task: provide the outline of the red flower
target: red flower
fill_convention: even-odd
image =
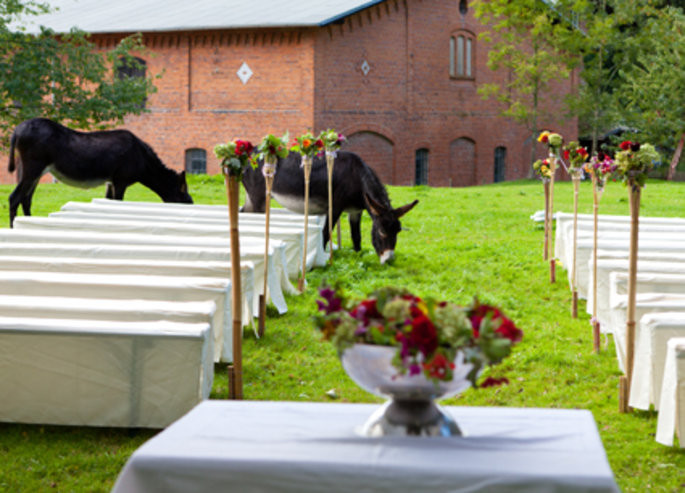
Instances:
[[[382,315],[378,312],[375,299],[368,300],[364,300],[356,307],[350,312],[350,315],[357,320],[361,321],[366,326],[373,319],[377,319],[382,318]]]
[[[488,377],[478,386],[482,388],[497,386],[505,384],[509,385],[509,381],[506,377],[498,378]]]
[[[496,318],[501,316],[501,312],[497,308],[487,305],[479,305],[474,309],[473,309],[469,317],[472,325],[474,337],[478,338],[479,336],[480,327],[482,320],[489,314],[487,313],[492,313],[493,320]]]
[[[495,331],[504,337],[512,341],[512,343],[518,342],[522,339],[523,333],[520,329],[517,328],[511,320],[503,316],[498,319],[502,321],[499,326]]]
[[[324,144],[322,140],[321,139],[317,139],[315,143],[315,146],[320,149],[324,147]]]
[[[588,153],[586,149],[584,147],[580,147],[577,151],[578,154],[584,158],[587,157]]]
[[[629,141],[624,141],[619,145],[620,149],[621,149],[625,151],[630,149],[632,143]]]
[[[569,160],[570,156],[570,154],[569,150],[564,150],[563,153],[563,157],[565,160]]]
[[[544,143],[548,143],[548,136],[547,134],[543,134],[540,139],[541,142]]]
[[[433,323],[425,314],[421,313],[419,316],[414,318],[411,322],[412,329],[409,334],[408,341],[410,346],[416,348],[425,355],[432,354],[438,346],[437,332]]]
[[[455,366],[453,362],[449,361],[442,353],[436,353],[433,358],[429,361],[423,364],[423,368],[427,371],[430,377],[435,378],[442,380],[446,379],[448,374],[448,369],[454,369]]]

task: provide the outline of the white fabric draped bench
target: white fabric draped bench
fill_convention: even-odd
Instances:
[[[612,306],[610,276],[612,272],[616,272],[629,273],[629,259],[607,259],[598,257],[597,262],[597,316],[602,332],[611,332],[611,327],[615,326],[612,322],[611,318],[614,307]],[[685,275],[685,261],[681,262],[673,261],[670,262],[645,260],[644,257],[639,256],[637,265],[638,273],[647,274],[657,274],[661,273],[680,274]],[[587,304],[587,312],[591,314],[593,310],[593,302],[591,294],[592,288],[593,274],[592,269],[589,269],[589,285],[588,290],[589,294]]]
[[[96,426],[145,427],[162,428],[184,415],[198,403],[208,397],[213,375],[212,332],[208,323],[179,323],[168,321],[144,322],[0,317],[0,421],[9,422]]]
[[[671,312],[649,312],[640,317],[636,335],[635,358],[629,405],[635,408],[647,410],[652,404],[656,409],[660,409],[660,404],[664,374],[664,370],[667,354],[667,346],[669,339],[676,337],[685,337],[685,311]],[[669,406],[673,403],[669,402]]]
[[[166,301],[212,301],[217,305],[212,321],[212,326],[214,337],[214,360],[232,362],[232,323],[230,297],[230,280],[211,278],[114,274],[107,275],[54,272],[0,271],[0,295],[64,296],[68,297],[105,299],[130,300],[136,299]]]
[[[68,219],[77,219],[85,221],[124,221],[133,223],[144,222],[150,222],[161,223],[169,227],[176,225],[195,227],[207,227],[221,236],[227,236],[229,232],[229,225],[226,209],[220,215],[215,213],[211,216],[197,214],[188,216],[161,208],[144,207],[136,208],[126,208],[86,203],[76,206],[77,203],[71,202],[62,207],[61,211],[49,214],[49,218]],[[329,258],[323,248],[323,226],[310,219],[308,226],[307,253],[307,269],[324,265]],[[265,229],[265,219],[263,214],[239,214],[239,230],[241,238],[247,236],[263,237]],[[270,237],[272,228],[275,232],[291,229],[294,234],[304,234],[303,218],[299,219],[284,215],[277,215],[270,220]],[[299,267],[301,270],[301,257]]]
[[[678,435],[681,448],[685,448],[685,338],[671,338],[668,343],[662,390],[660,398],[660,411],[658,416],[656,438],[657,442],[667,445],[672,445],[674,432]]]
[[[129,274],[159,276],[218,278],[222,280],[230,279],[231,266],[229,262],[221,261],[207,261],[203,262],[185,261],[171,261],[152,259],[89,258],[73,257],[45,256],[22,256],[0,255],[0,271],[61,272],[108,275],[106,274]],[[252,262],[241,262],[242,301],[242,327],[252,323],[252,309],[254,302],[254,274]]]
[[[129,258],[195,260],[221,260],[228,261],[230,257],[230,248],[223,239],[182,236],[154,235],[58,230],[0,229],[0,243],[4,243],[0,251],[0,255],[10,252],[22,255],[34,255],[26,252],[51,250],[55,244],[59,244],[60,248],[54,248],[56,256],[61,250],[73,256],[70,252],[95,257],[106,252],[114,257],[121,255]],[[286,270],[285,244],[278,240],[269,240],[270,250],[267,260],[269,272],[267,294],[281,314],[288,310],[282,291],[290,293],[296,292],[288,278]],[[246,245],[241,245],[241,260],[250,260],[256,266],[262,266],[262,269],[255,269],[254,281],[255,285],[255,294],[262,294],[263,286],[264,239],[257,241],[246,241]],[[254,314],[258,309],[258,299],[255,295]],[[31,250],[22,250],[22,245],[29,245]]]
[[[186,237],[197,242],[202,241],[208,246],[216,246],[229,245],[229,226],[196,225],[158,221],[118,221],[102,219],[87,220],[45,217],[22,216],[15,218],[14,227],[17,230],[31,229],[45,231],[49,230],[66,231],[84,231],[90,234],[96,232],[154,236],[154,237],[171,236],[175,238]],[[296,278],[300,271],[304,241],[303,229],[298,231],[291,228],[272,227],[270,231],[270,238],[283,241],[286,245],[287,266],[288,277]],[[240,239],[241,243],[264,244],[264,228],[259,226],[242,227]]]

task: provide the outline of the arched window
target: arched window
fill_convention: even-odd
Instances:
[[[206,174],[206,152],[204,149],[194,148],[192,149],[187,149],[185,152],[185,171],[190,174]]]
[[[471,79],[475,77],[474,63],[475,43],[475,37],[471,33],[464,31],[460,31],[451,35],[449,48],[450,56],[450,77],[455,78],[462,78]]]
[[[499,146],[495,149],[495,153],[494,158],[495,158],[494,167],[494,183],[505,181],[506,157],[506,147]]]
[[[415,157],[415,185],[428,185],[428,177],[429,153],[428,149],[423,148],[416,150]]]

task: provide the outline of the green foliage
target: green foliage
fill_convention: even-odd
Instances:
[[[546,3],[535,0],[478,0],[475,4],[475,16],[492,30],[481,35],[481,39],[487,41],[488,57],[487,65],[492,70],[505,70],[509,76],[496,83],[482,84],[478,92],[485,98],[494,98],[503,103],[502,115],[509,117],[522,124],[531,132],[531,165],[535,159],[535,139],[538,133],[540,121],[556,121],[559,115],[550,111],[556,106],[550,97],[549,89],[553,80],[566,80],[577,61],[572,54],[566,51],[559,39],[565,32],[565,27],[555,22],[556,14]]]
[[[280,315],[270,310],[264,337],[258,339],[246,328],[243,348],[245,400],[331,401],[328,391],[332,389],[340,402],[381,402],[355,385],[346,375],[331,344],[322,342],[311,318],[316,314],[317,287],[325,280],[336,282],[352,297],[359,298],[380,287],[393,285],[421,295],[465,305],[477,294],[481,302],[499,306],[525,333],[523,340],[497,369],[509,377],[510,385],[467,391],[443,404],[466,406],[496,406],[589,409],[593,414],[611,466],[622,492],[682,492],[685,451],[658,445],[654,439],[657,416],[655,411],[618,413],[618,370],[612,338],[604,341],[601,354],[593,354],[590,322],[581,300],[578,320],[570,317],[571,295],[563,268],[558,269],[557,283],[549,284],[548,264],[542,260],[543,228],[529,219],[530,213],[544,208],[544,190],[536,180],[466,188],[388,187],[393,203],[406,203],[418,197],[420,203],[402,219],[404,229],[398,240],[395,263],[381,266],[370,244],[370,220],[362,219],[362,252],[352,251],[347,222],[343,221],[343,243],[332,264],[307,273],[308,288],[301,296],[288,296],[288,313]],[[128,430],[0,424],[0,491],[109,491],[129,455],[155,431],[132,433]],[[685,184],[651,180],[642,192],[641,215],[685,217]],[[104,187],[86,191],[58,184],[40,184],[34,199],[34,213],[42,216],[59,209],[66,201],[104,197]],[[197,203],[227,203],[223,176],[188,175],[189,189]],[[602,198],[600,213],[628,215],[628,192],[622,184],[609,182]],[[571,211],[574,200],[571,182],[555,183],[555,210]],[[218,400],[227,396],[227,379],[224,365],[217,365],[212,397]],[[579,213],[592,213],[591,182],[581,182]],[[127,190],[127,199],[159,202],[159,198],[140,184]],[[13,186],[3,184],[0,188],[0,225],[8,225],[7,198]]]
[[[145,53],[141,35],[126,37],[113,50],[101,53],[84,32],[74,29],[67,33],[57,34],[42,26],[38,34],[30,34],[16,27],[17,20],[46,10],[36,2],[19,0],[0,0],[0,147],[6,147],[12,130],[20,122],[33,117],[46,117],[77,128],[102,128],[121,123],[126,114],[142,114],[147,96],[154,91],[153,76],[136,77],[120,75],[120,69],[140,70],[141,66],[133,55]]]

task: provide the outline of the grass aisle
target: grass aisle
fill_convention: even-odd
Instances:
[[[256,340],[251,331],[245,331],[244,354],[245,399],[259,400],[331,401],[327,392],[333,389],[338,402],[380,402],[348,380],[330,344],[320,342],[310,320],[315,311],[316,288],[323,280],[338,281],[352,294],[363,296],[375,288],[387,285],[403,286],[422,296],[432,296],[466,304],[475,296],[488,303],[497,304],[524,330],[524,340],[503,364],[494,368],[493,375],[509,377],[510,386],[468,391],[443,403],[449,405],[568,408],[589,409],[593,414],[619,486],[623,491],[681,492],[685,486],[685,451],[661,446],[654,441],[657,417],[655,412],[618,413],[618,371],[612,339],[607,340],[600,355],[593,354],[591,328],[584,301],[580,303],[578,320],[570,317],[571,293],[564,268],[559,268],[555,285],[549,283],[548,263],[542,260],[543,228],[528,217],[544,205],[543,187],[539,182],[525,181],[495,185],[456,189],[417,187],[388,187],[394,207],[418,198],[421,202],[401,221],[408,231],[401,232],[393,265],[381,266],[370,244],[370,218],[363,217],[362,253],[352,252],[347,223],[343,223],[343,248],[332,265],[309,273],[307,293],[288,298],[289,311],[281,316],[270,309],[264,339]],[[0,491],[109,491],[130,453],[156,432],[147,430],[132,434],[125,430],[96,429],[0,424]],[[643,194],[641,215],[685,217],[685,184],[650,181]],[[34,213],[40,216],[59,209],[67,200],[84,200],[104,196],[104,189],[84,191],[59,185],[40,185],[34,199]],[[190,190],[197,203],[226,203],[221,177],[190,177]],[[628,193],[621,184],[609,184],[600,206],[600,213],[628,215]],[[558,184],[555,191],[555,210],[572,211],[572,186],[569,182]],[[581,184],[579,213],[592,212],[590,182]],[[222,367],[218,368],[212,398],[224,398],[228,384]],[[0,225],[7,226],[7,196],[13,187],[0,185]],[[142,186],[134,186],[126,193],[129,200],[159,200]]]

